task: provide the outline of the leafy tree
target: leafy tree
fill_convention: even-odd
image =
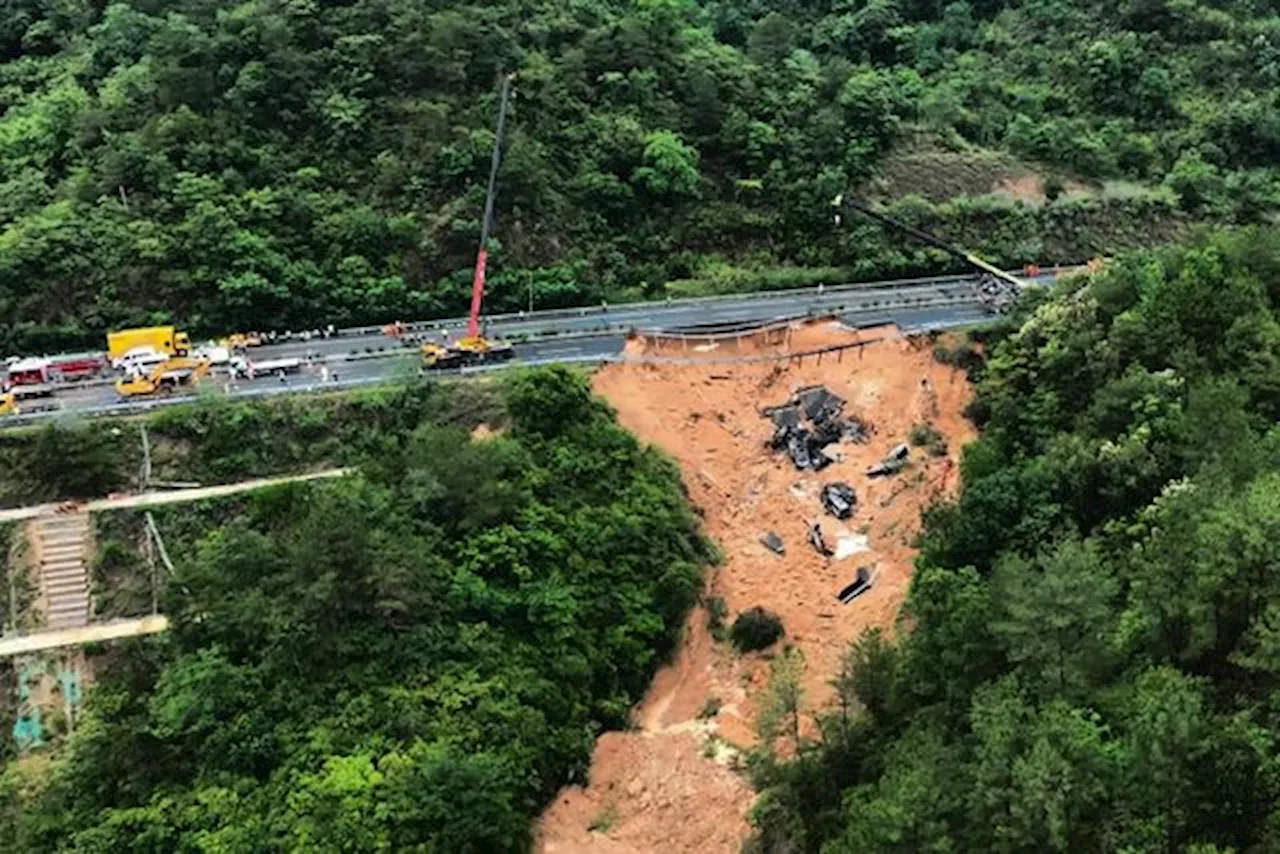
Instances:
[[[685,143],[678,135],[668,131],[659,131],[645,136],[643,160],[645,165],[639,167],[633,172],[632,180],[658,197],[673,198],[697,195],[700,178],[697,166],[699,157],[697,150]]]
[[[1078,542],[1069,540],[1059,544],[1054,552],[1033,562],[1012,555],[997,567],[993,583],[999,614],[992,628],[1004,648],[1005,657],[1024,669],[1026,681],[1045,680],[1048,696],[1085,695],[1105,662],[1111,603],[1117,589],[1114,579],[1104,572],[1097,554]]]

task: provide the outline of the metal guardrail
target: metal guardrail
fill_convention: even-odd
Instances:
[[[582,317],[597,314],[619,314],[665,308],[693,307],[715,302],[787,300],[818,292],[818,285],[799,288],[676,298],[662,301],[644,301],[632,303],[618,303],[608,307],[591,306],[484,315],[484,321],[493,324]],[[919,285],[957,284],[977,280],[978,274],[952,274],[954,275],[823,285],[822,293],[898,288]],[[405,323],[405,330],[420,331],[465,325],[468,317],[458,317]],[[386,324],[338,329],[333,335],[348,337],[380,333]]]
[[[818,284],[797,288],[754,291],[694,297],[682,297],[659,301],[642,301],[631,303],[617,303],[607,309],[602,306],[576,307],[485,315],[484,320],[489,323],[500,323],[582,317],[592,314],[619,313],[665,307],[691,307],[719,301],[753,301],[784,300],[818,292]],[[823,293],[881,289],[917,285],[942,285],[976,281],[981,275],[976,273],[861,282],[847,282],[822,285]],[[419,331],[466,325],[467,316],[421,321],[411,321],[405,324],[406,330]],[[380,333],[387,323],[336,329],[331,337],[353,337]],[[1042,269],[1040,275],[1054,277],[1083,269],[1083,265],[1061,265]],[[291,331],[279,334],[274,342],[300,340],[304,333]],[[1021,275],[1023,270],[1008,270],[1011,275]]]

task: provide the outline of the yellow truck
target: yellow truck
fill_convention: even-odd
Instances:
[[[15,394],[12,392],[6,392],[0,395],[0,417],[13,414],[18,414],[19,410],[17,403]]]
[[[108,333],[107,340],[109,358],[114,366],[125,354],[131,351],[148,348],[172,357],[187,356],[191,351],[191,342],[187,333],[179,331],[173,326],[150,327],[126,329]]]
[[[135,372],[120,378],[115,383],[115,390],[121,397],[128,398],[170,392],[180,387],[197,384],[209,371],[208,361],[181,357],[176,357],[145,372]]]

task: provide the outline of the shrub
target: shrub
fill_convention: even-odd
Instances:
[[[915,424],[911,429],[908,436],[909,442],[912,446],[921,447],[929,445],[941,438],[937,430],[930,423],[925,422]]]
[[[1065,191],[1065,187],[1064,183],[1060,177],[1056,175],[1051,175],[1044,180],[1043,190],[1046,200],[1050,202],[1056,201]]]
[[[939,457],[944,456],[947,452],[946,440],[942,435],[932,424],[926,422],[914,425],[911,429],[908,436],[910,444],[916,447],[925,447],[932,456]]]
[[[779,615],[758,606],[740,614],[735,621],[729,634],[735,647],[742,653],[764,649],[775,643],[785,632]]]
[[[723,597],[713,596],[706,600],[708,630],[716,641],[723,641],[725,636],[724,620],[728,613],[728,609]]]

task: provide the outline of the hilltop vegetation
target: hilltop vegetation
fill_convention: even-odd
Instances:
[[[94,342],[107,326],[172,318],[199,331],[364,322],[461,312],[476,240],[499,72],[518,70],[518,89],[502,186],[491,307],[507,309],[660,294],[667,280],[688,279],[687,291],[936,270],[948,262],[862,222],[834,227],[829,202],[837,193],[869,186],[887,151],[915,136],[958,153],[1008,152],[1044,166],[1054,196],[1065,178],[1130,180],[1149,189],[1060,200],[1034,212],[1007,201],[962,198],[934,209],[913,199],[901,212],[1007,262],[1075,260],[1168,233],[1185,216],[1253,220],[1276,207],[1274,149],[1280,142],[1280,18],[1270,3],[1126,0],[1122,2],[869,0],[865,2],[670,0],[478,3],[150,0],[112,4],[12,0],[0,21],[0,350],[28,350]]]
[[[31,781],[14,766],[0,781],[0,830],[7,852],[151,852],[500,852],[524,850],[530,819],[561,785],[583,777],[596,732],[622,726],[699,590],[700,567],[712,556],[682,495],[675,467],[622,431],[580,378],[560,370],[517,377],[504,392],[511,427],[501,436],[473,442],[465,430],[425,420],[408,430],[383,430],[356,478],[280,489],[161,515],[178,568],[161,601],[175,625],[166,635],[126,644],[101,661],[86,714],[51,771]]]
[[[853,648],[837,687],[850,714],[824,720],[822,744],[802,744],[796,764],[762,763],[756,851],[855,852],[984,851],[1263,852],[1280,846],[1280,779],[1276,775],[1280,729],[1280,427],[1280,233],[1266,231],[1206,237],[1185,247],[1136,254],[1051,298],[991,350],[972,410],[984,433],[964,454],[962,495],[929,512],[900,642],[869,634]]]

